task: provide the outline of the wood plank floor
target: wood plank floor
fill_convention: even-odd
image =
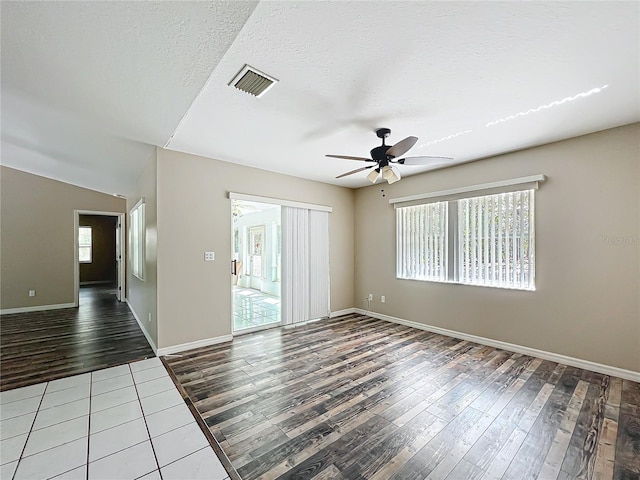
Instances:
[[[192,350],[179,356],[166,357],[166,361],[243,479],[372,479],[525,480],[612,479],[623,480],[640,479],[640,385],[633,382],[353,314],[292,329],[277,329],[241,336],[228,343]]]
[[[111,291],[98,288],[81,289],[80,308],[75,308],[5,315],[0,320],[0,390],[7,390],[143,359],[155,356],[126,303],[119,302]]]

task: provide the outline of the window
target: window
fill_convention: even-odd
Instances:
[[[397,230],[398,234],[397,255],[397,277],[422,280],[447,281],[448,248],[447,244],[448,202],[438,202],[436,203],[413,206],[397,209]]]
[[[131,271],[133,275],[142,280],[144,279],[144,269],[145,255],[144,251],[145,237],[145,212],[143,199],[130,211],[130,247]]]
[[[535,290],[535,249],[534,194],[539,182],[545,179],[543,175],[503,182],[391,200],[396,206],[397,263],[397,278],[530,290]],[[491,193],[487,195],[469,196],[473,191]]]
[[[534,290],[534,190],[512,192],[458,200],[459,242],[459,282],[467,284]]]
[[[92,263],[92,227],[79,227],[78,234],[78,244],[79,248],[78,257],[80,263]]]

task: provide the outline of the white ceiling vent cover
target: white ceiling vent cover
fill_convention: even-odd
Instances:
[[[245,65],[229,84],[230,85],[244,92],[259,98],[262,96],[278,82],[278,80],[248,65]]]

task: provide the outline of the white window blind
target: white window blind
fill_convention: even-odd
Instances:
[[[145,237],[145,214],[143,201],[141,201],[130,211],[130,248],[131,270],[132,274],[140,279],[144,279],[144,269],[145,255],[144,251]]]
[[[448,202],[438,202],[434,203],[398,208],[396,210],[397,244],[397,277],[410,279],[443,281],[447,281],[448,263],[448,243],[447,239],[448,221]]]
[[[458,253],[459,263],[458,274],[460,283],[531,290],[534,289],[535,262],[534,227],[534,189],[458,200]]]

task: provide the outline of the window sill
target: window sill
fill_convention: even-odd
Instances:
[[[488,285],[476,283],[468,283],[455,281],[445,280],[426,279],[406,277],[395,277],[399,280],[405,280],[436,283],[445,284],[476,287],[489,288],[530,292],[536,291],[535,286],[531,287],[503,286],[495,285]]]

